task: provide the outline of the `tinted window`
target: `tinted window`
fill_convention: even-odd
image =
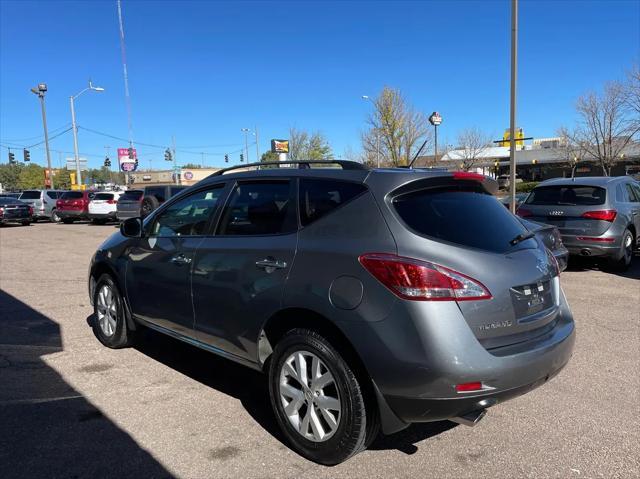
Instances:
[[[47,197],[51,199],[55,199],[59,198],[60,194],[60,192],[54,191],[47,191],[46,193]]]
[[[94,197],[93,199],[96,200],[113,200],[114,196],[112,193],[97,193]]]
[[[186,188],[185,186],[171,186],[170,189],[170,193],[171,197],[174,196]]]
[[[222,189],[222,185],[214,188],[198,192],[186,197],[167,207],[163,212],[159,214],[152,227],[151,235],[156,236],[170,237],[175,236],[188,236],[201,235],[205,234],[208,221],[215,210]]]
[[[361,184],[341,181],[314,179],[303,179],[300,183],[299,205],[301,222],[303,226],[307,225],[316,220],[329,213],[341,205],[349,201],[367,189]]]
[[[635,192],[636,199],[639,203],[640,201],[640,185],[636,183],[634,183],[630,185],[632,190]]]
[[[294,206],[290,197],[290,181],[263,181],[262,182],[244,183],[239,184],[233,191],[225,209],[219,229],[218,234],[223,235],[259,235],[278,234],[295,231],[296,226]]]
[[[64,200],[73,199],[79,199],[83,198],[83,193],[79,191],[68,191],[70,192],[65,192],[61,195],[60,199],[66,199]]]
[[[25,204],[25,203],[21,201],[14,198],[8,197],[0,197],[0,203],[4,205],[21,205]]]
[[[31,200],[36,199],[40,199],[41,195],[41,191],[25,191],[20,195],[20,199],[29,199]]]
[[[145,191],[145,196],[153,196],[157,199],[159,203],[163,203],[165,200],[165,187],[150,187],[152,188],[147,188]]]
[[[493,196],[484,192],[480,187],[462,185],[458,186],[432,188],[404,194],[393,199],[393,205],[401,218],[411,229],[420,234],[448,242],[498,253],[505,252],[511,248],[510,241],[526,231],[522,224]]]
[[[525,204],[540,205],[601,205],[605,203],[606,199],[606,189],[594,186],[568,185],[557,185],[555,186],[544,186],[535,188],[527,199]]]
[[[138,190],[131,190],[125,192],[120,196],[119,200],[128,201],[138,201],[142,198],[143,192],[144,191]]]
[[[628,183],[625,185],[628,193],[628,197],[629,197],[628,201],[632,202],[636,202],[640,201],[640,198],[636,197],[638,192],[634,192],[634,188],[633,188],[632,184]]]
[[[630,201],[629,196],[630,198],[631,194],[627,194],[627,191],[624,186],[625,185],[619,184],[616,187],[616,201],[619,202],[626,202]]]

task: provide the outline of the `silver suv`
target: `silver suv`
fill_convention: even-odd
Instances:
[[[26,190],[21,193],[19,199],[33,207],[33,221],[35,222],[40,219],[48,219],[54,222],[59,222],[60,220],[56,212],[56,200],[66,191],[60,190]]]
[[[549,224],[557,227],[562,235],[562,241],[572,255],[603,258],[609,261],[611,267],[621,270],[627,269],[633,260],[633,250],[638,244],[640,228],[640,184],[632,178],[626,177],[585,177],[570,179],[561,178],[544,181],[537,186],[518,209],[517,214],[525,219]]]
[[[290,445],[303,456],[323,464],[336,464],[365,449],[381,431],[388,435],[416,422],[451,420],[471,426],[481,419],[488,408],[532,390],[556,375],[570,359],[574,342],[574,321],[560,284],[557,262],[543,244],[491,194],[497,190],[496,181],[480,175],[403,169],[370,170],[357,163],[339,161],[341,169],[329,168],[330,164],[300,163],[301,168],[272,168],[253,171],[222,170],[167,201],[144,220],[132,218],[98,248],[89,267],[89,294],[94,307],[93,330],[100,342],[113,349],[129,345],[139,329],[145,326],[267,374],[274,415]]]

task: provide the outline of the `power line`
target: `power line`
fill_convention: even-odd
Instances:
[[[16,139],[11,139],[3,138],[2,140],[8,143],[27,141],[28,141],[45,137],[42,135],[43,134],[35,136],[26,138]],[[57,128],[49,130],[50,133],[54,133],[70,126],[70,122],[66,124]]]

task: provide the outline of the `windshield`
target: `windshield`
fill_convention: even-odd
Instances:
[[[553,186],[544,186],[535,188],[527,199],[525,203],[532,205],[563,205],[567,206],[582,205],[601,205],[605,203],[606,199],[606,190],[602,187],[578,185],[555,185]]]
[[[498,253],[506,252],[514,246],[510,242],[519,235],[528,233],[524,226],[495,198],[478,187],[462,186],[449,186],[426,189],[402,195],[394,198],[393,205],[401,218],[411,229],[422,235],[460,245]],[[525,240],[519,244],[525,244]]]

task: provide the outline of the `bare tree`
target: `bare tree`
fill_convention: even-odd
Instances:
[[[309,135],[306,131],[297,129],[292,127],[289,131],[289,149],[288,158],[293,161],[297,161],[302,160],[304,155],[304,151],[308,142]]]
[[[625,98],[627,105],[630,110],[633,117],[632,121],[636,123],[640,122],[640,65],[636,64],[632,68],[627,74],[627,78],[624,85],[625,93]]]
[[[426,116],[409,105],[399,90],[386,86],[375,101],[374,99],[375,109],[368,118],[370,129],[362,134],[362,143],[366,159],[374,162],[379,152],[381,163],[396,166],[406,165],[410,162],[415,151],[425,139],[431,139],[431,132],[428,126]]]
[[[621,82],[612,82],[605,85],[604,91],[600,94],[593,92],[589,92],[578,99],[576,107],[579,118],[576,128],[572,131],[565,131],[570,144],[578,146],[584,150],[586,156],[590,157],[599,162],[605,175],[610,174],[611,169],[620,158],[623,150],[640,130],[640,124],[629,106],[627,89]]]
[[[475,127],[464,129],[458,134],[457,141],[458,148],[456,152],[457,159],[460,158],[462,170],[468,171],[477,165],[481,159],[483,153],[491,146],[491,137]]]

